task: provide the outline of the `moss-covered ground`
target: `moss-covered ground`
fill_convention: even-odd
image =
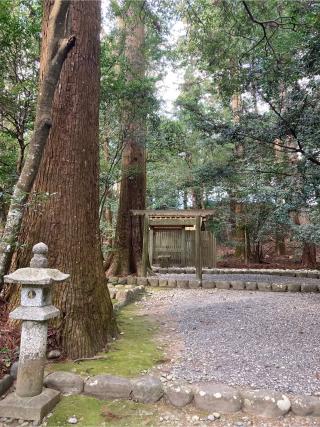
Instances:
[[[109,351],[98,355],[103,357],[103,359],[97,360],[84,361],[77,363],[69,361],[54,363],[47,366],[47,370],[51,372],[59,370],[77,373],[81,375],[92,376],[100,374],[108,374],[129,377],[134,377],[151,368],[164,358],[154,339],[157,327],[152,321],[145,316],[139,314],[137,309],[133,304],[122,309],[117,316],[117,323],[121,333],[118,339],[112,342],[109,347]]]
[[[131,401],[101,401],[92,397],[82,396],[69,396],[63,398],[56,407],[51,417],[47,421],[47,427],[69,427],[68,419],[75,415],[78,421],[77,426],[82,427],[110,426],[123,427],[154,426],[158,418],[156,415],[154,405],[148,405],[135,403]]]

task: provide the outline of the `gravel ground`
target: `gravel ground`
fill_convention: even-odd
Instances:
[[[203,281],[238,281],[259,282],[282,283],[314,283],[319,284],[320,280],[311,278],[289,277],[285,276],[253,274],[203,274]],[[184,280],[195,280],[196,277],[195,274],[157,274],[157,276],[164,278],[168,278]]]
[[[166,342],[166,349],[171,361],[163,367],[165,372],[175,379],[184,380],[193,383],[204,381],[222,382],[232,385],[274,389],[289,393],[320,394],[320,337],[319,322],[320,294],[282,293],[264,293],[244,291],[230,291],[211,289],[176,289],[150,290],[150,296],[139,303],[143,312],[157,319],[161,324],[162,342]]]

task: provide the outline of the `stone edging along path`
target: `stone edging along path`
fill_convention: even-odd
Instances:
[[[231,268],[203,268],[203,274],[247,274],[270,275],[274,275],[292,277],[297,277],[320,278],[320,270],[307,270],[301,269],[297,270],[283,269],[269,269]],[[183,268],[173,267],[164,268],[158,267],[153,267],[153,272],[163,274],[195,274],[195,267],[187,267]]]
[[[116,296],[116,300],[127,297],[121,295],[121,290],[132,291],[138,287],[147,286],[165,288],[193,288],[191,289],[200,288],[211,289],[215,288],[220,289],[246,290],[253,291],[260,290],[258,291],[289,292],[320,292],[320,281],[317,283],[277,283],[263,282],[252,281],[232,280],[223,280],[223,276],[220,281],[214,280],[203,280],[201,284],[196,280],[190,280],[182,278],[174,278],[158,277],[152,276],[147,278],[143,277],[128,276],[127,278],[121,278],[113,277],[109,278],[108,286],[112,299]]]
[[[320,398],[314,396],[288,395],[278,392],[267,390],[240,389],[222,384],[210,383],[199,385],[193,385],[181,383],[174,383],[164,386],[158,378],[147,375],[132,379],[108,375],[99,375],[85,379],[74,373],[60,371],[49,374],[44,381],[45,386],[59,391],[64,394],[83,394],[106,400],[115,399],[125,399],[143,403],[155,403],[162,399],[167,403],[180,408],[193,403],[197,409],[213,414],[218,413],[228,414],[242,411],[248,414],[269,417],[277,417],[286,415],[290,411],[297,416],[320,416]]]

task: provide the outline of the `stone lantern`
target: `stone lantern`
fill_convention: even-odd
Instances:
[[[9,318],[22,321],[21,339],[16,388],[15,392],[10,394],[0,402],[0,417],[15,418],[40,422],[45,415],[59,402],[60,395],[58,391],[50,389],[43,389],[44,368],[46,359],[48,320],[59,316],[59,310],[53,306],[51,297],[53,284],[64,281],[69,278],[69,274],[64,274],[58,270],[48,268],[47,253],[49,248],[43,243],[38,243],[33,248],[33,257],[30,263],[30,267],[19,269],[3,278],[6,284],[21,284],[21,305],[9,314]]]

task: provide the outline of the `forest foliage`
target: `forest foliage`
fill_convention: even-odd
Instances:
[[[319,206],[320,162],[320,94],[319,90],[320,6],[316,1],[269,0],[265,1],[204,0],[142,1],[146,30],[144,52],[147,66],[145,76],[128,81],[125,77],[127,64],[117,20],[119,16],[119,4],[111,0],[106,14],[101,39],[100,160],[100,215],[105,253],[111,250],[116,222],[103,214],[108,208],[115,218],[118,205],[123,132],[121,126],[125,103],[139,99],[139,110],[146,118],[147,185],[146,204],[148,208],[214,208],[217,213],[211,226],[222,244],[234,247],[244,244],[244,232],[249,243],[250,255],[254,261],[264,261],[263,244],[271,241],[276,245],[288,239],[297,245],[299,257],[305,253],[304,263],[316,265],[315,249],[320,243]],[[4,221],[9,200],[25,157],[33,126],[38,72],[41,17],[41,3],[36,0],[3,0],[0,15],[0,46],[2,54],[0,64],[0,220]],[[179,95],[171,113],[166,112],[166,102],[160,99],[158,88],[169,66],[184,73]],[[176,36],[177,22],[183,28],[181,37]],[[106,157],[106,139],[108,143],[108,152]]]

